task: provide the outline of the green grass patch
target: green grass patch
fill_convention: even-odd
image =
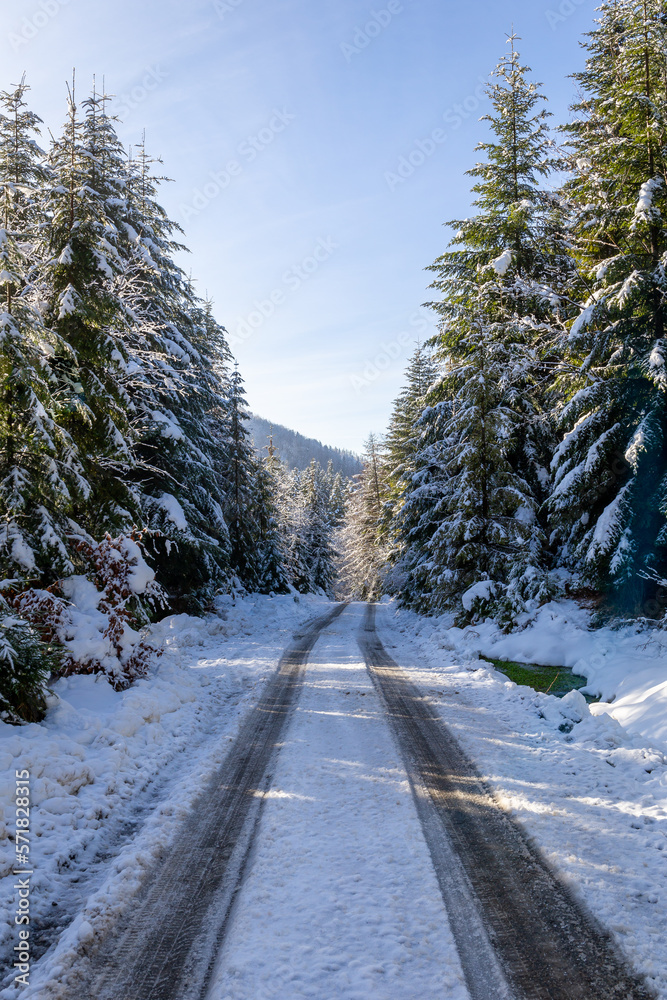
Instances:
[[[548,693],[561,697],[571,690],[577,690],[585,686],[587,682],[586,678],[576,674],[569,668],[519,663],[512,661],[502,660],[484,657],[516,684],[528,686],[537,691]],[[588,702],[596,700],[585,695]]]

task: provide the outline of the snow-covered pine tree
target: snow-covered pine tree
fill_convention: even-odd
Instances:
[[[225,515],[229,530],[231,567],[241,583],[250,590],[256,589],[259,581],[259,569],[257,555],[258,534],[256,484],[257,465],[246,424],[250,416],[245,400],[244,381],[236,365],[230,377],[229,398],[228,449],[226,466],[224,473],[226,484],[226,496]]]
[[[274,477],[278,490],[278,526],[282,542],[281,546],[285,557],[285,566],[289,581],[294,588],[303,594],[310,591],[309,568],[307,562],[307,545],[306,532],[308,520],[305,494],[301,484],[305,474],[296,469],[290,471],[282,464],[279,469],[274,468]]]
[[[425,406],[426,395],[438,377],[439,369],[429,346],[418,344],[410,360],[405,373],[405,383],[394,404],[388,428],[383,445],[384,495],[381,534],[391,553],[390,559],[395,563],[401,556],[403,550],[397,527],[406,496],[413,488],[417,456],[420,446],[421,432],[417,425]]]
[[[0,405],[0,574],[18,584],[30,579],[50,583],[61,574],[72,571],[67,520],[71,491],[76,489],[80,469],[75,449],[67,432],[54,420],[53,381],[48,359],[64,346],[43,324],[34,285],[40,222],[40,192],[45,180],[44,158],[34,140],[41,120],[26,107],[27,86],[23,80],[13,91],[0,93],[0,378],[2,382]]]
[[[522,66],[511,36],[511,51],[501,60],[489,89],[493,112],[487,116],[493,137],[479,146],[487,158],[470,170],[478,215],[458,224],[451,248],[429,268],[437,275],[432,286],[444,297],[431,304],[441,318],[437,355],[450,374],[442,381],[443,402],[453,404],[452,418],[445,423],[440,461],[448,476],[438,508],[439,525],[427,557],[433,607],[454,606],[473,585],[494,600],[477,602],[504,615],[520,610],[526,601],[545,597],[545,534],[536,514],[547,490],[550,429],[543,407],[544,385],[554,361],[554,347],[573,267],[559,231],[560,202],[542,189],[540,181],[554,166],[553,150],[539,86],[527,80],[528,67]]]
[[[524,601],[547,596],[546,575],[541,565],[544,537],[537,524],[537,504],[529,485],[512,464],[513,444],[522,427],[522,414],[512,406],[511,375],[523,359],[520,349],[513,358],[511,345],[504,343],[481,309],[469,322],[464,357],[443,376],[442,388],[451,402],[451,414],[445,423],[439,458],[445,474],[438,482],[440,496],[434,510],[435,532],[427,545],[426,586],[428,607],[431,612],[462,607],[466,619],[492,610],[504,617],[524,607]],[[464,321],[460,318],[456,335],[460,338]]]
[[[387,592],[397,594],[404,605],[428,613],[430,597],[428,579],[429,563],[428,546],[439,524],[437,512],[447,474],[443,461],[444,428],[452,413],[451,401],[443,399],[442,378],[438,377],[422,400],[415,405],[413,421],[413,454],[406,459],[405,468],[398,483],[402,488],[399,505],[394,510],[386,503],[384,512],[383,535],[387,534],[389,568],[384,582]]]
[[[304,500],[305,523],[303,533],[303,543],[308,576],[308,590],[315,592],[321,591],[332,597],[336,573],[336,552],[334,544],[334,534],[338,524],[332,505],[331,484],[327,482],[326,472],[313,460],[310,466],[301,476],[301,489]]]
[[[155,407],[146,417],[139,443],[141,505],[150,528],[161,530],[162,537],[153,539],[152,551],[159,580],[169,591],[194,609],[206,605],[216,590],[226,586],[230,578],[230,540],[224,511],[227,495],[226,469],[229,461],[229,381],[226,370],[228,352],[224,330],[213,317],[211,303],[199,303],[193,297],[185,303],[171,330],[181,350],[186,342],[189,350],[180,359],[173,356],[176,346],[161,356],[163,374],[171,373],[162,388],[153,378],[151,395],[143,399]]]
[[[386,553],[379,539],[385,502],[386,487],[383,450],[380,441],[371,433],[365,447],[363,471],[356,476],[348,498],[346,523],[339,535],[340,557],[340,580],[338,588],[344,596],[360,600],[378,600],[383,591],[383,583],[386,567]]]
[[[656,585],[643,578],[667,570],[667,486],[665,297],[667,134],[664,87],[667,76],[667,21],[662,0],[616,0],[602,4],[596,29],[586,37],[587,67],[575,76],[582,95],[567,130],[571,151],[572,178],[564,185],[576,219],[576,249],[588,294],[569,333],[570,358],[579,369],[564,385],[568,397],[560,415],[564,437],[554,459],[556,485],[548,504],[564,560],[580,580],[608,592],[618,608],[639,613]]]
[[[255,475],[254,492],[256,497],[258,541],[256,555],[257,590],[261,593],[286,593],[289,589],[289,581],[283,542],[283,536],[280,530],[277,501],[279,487],[277,481],[279,473],[276,467],[279,463],[270,456],[257,462]]]
[[[93,94],[86,121],[89,141],[98,165],[98,185],[106,194],[105,209],[114,226],[114,246],[122,266],[115,285],[123,312],[121,368],[133,433],[132,464],[128,471],[141,521],[154,531],[148,543],[159,580],[168,593],[194,610],[206,603],[217,587],[225,584],[229,575],[229,539],[222,509],[225,488],[219,471],[225,446],[223,427],[227,413],[225,366],[230,357],[223,331],[213,317],[211,303],[199,303],[183,271],[174,261],[174,254],[185,248],[174,239],[180,228],[170,220],[155,198],[162,177],[154,175],[144,142],[128,163],[115,131],[114,118],[108,114],[109,97]]]
[[[0,594],[0,720],[11,723],[40,721],[46,709],[45,686],[51,672],[57,670],[60,664],[60,657],[57,648],[43,641],[37,629],[18,616],[2,594]]]
[[[346,514],[347,502],[349,489],[348,482],[340,472],[333,474],[333,464],[330,462],[328,466],[328,474],[331,485],[330,490],[330,500],[333,522],[335,526],[339,526],[343,524]]]
[[[131,527],[134,517],[133,495],[127,484],[132,461],[133,437],[123,380],[126,358],[123,344],[124,310],[117,291],[117,279],[123,267],[116,245],[118,232],[105,207],[114,190],[108,188],[110,172],[102,168],[101,151],[95,144],[100,114],[97,96],[84,102],[85,119],[80,119],[73,89],[69,93],[67,120],[62,137],[54,141],[49,156],[50,179],[45,208],[48,224],[44,229],[45,243],[39,277],[39,291],[44,301],[44,320],[59,342],[49,363],[55,377],[56,418],[75,443],[85,475],[71,505],[74,520],[96,538]]]

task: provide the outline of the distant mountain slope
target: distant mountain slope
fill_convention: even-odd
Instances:
[[[273,443],[281,460],[291,468],[305,469],[313,458],[325,468],[330,460],[336,472],[340,472],[345,477],[351,477],[361,471],[362,465],[360,458],[352,452],[324,445],[317,440],[308,438],[301,434],[252,414],[248,426],[256,452],[266,455],[265,449],[269,443],[269,436],[273,434]]]

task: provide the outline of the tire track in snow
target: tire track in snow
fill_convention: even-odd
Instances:
[[[194,808],[190,824],[186,824],[119,931],[103,945],[92,961],[92,971],[78,990],[68,989],[68,995],[103,1000],[196,1000],[205,989],[249,855],[265,794],[271,783],[270,768],[300,690],[307,658],[319,635],[345,608],[344,603],[326,616],[306,625],[295,637],[295,643],[283,654],[278,668],[245,721],[220,770]]]
[[[375,630],[375,605],[368,605],[359,641],[370,675],[386,707],[387,715],[410,778],[415,801],[451,923],[472,1000],[649,1000],[651,992],[623,963],[605,932],[587,915],[525,837],[523,831],[500,806],[433,707],[386,652]]]
[[[236,902],[206,1000],[461,1000],[469,1000],[457,950],[405,772],[380,700],[367,673],[355,639],[366,608],[356,603],[321,637],[309,659],[304,685],[275,768],[273,784],[265,805],[249,871]]]

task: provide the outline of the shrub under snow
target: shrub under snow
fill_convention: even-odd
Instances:
[[[147,608],[162,604],[162,594],[155,582],[155,575],[144,559],[141,546],[142,536],[138,533],[131,536],[107,537],[98,543],[81,541],[81,550],[91,566],[88,575],[70,576],[47,590],[32,589],[19,594],[13,601],[17,614],[38,631],[43,641],[59,645],[63,656],[57,672],[63,675],[78,673],[103,673],[117,690],[126,687],[135,679],[146,674],[150,662],[159,652],[143,639],[139,630],[148,619]]]

